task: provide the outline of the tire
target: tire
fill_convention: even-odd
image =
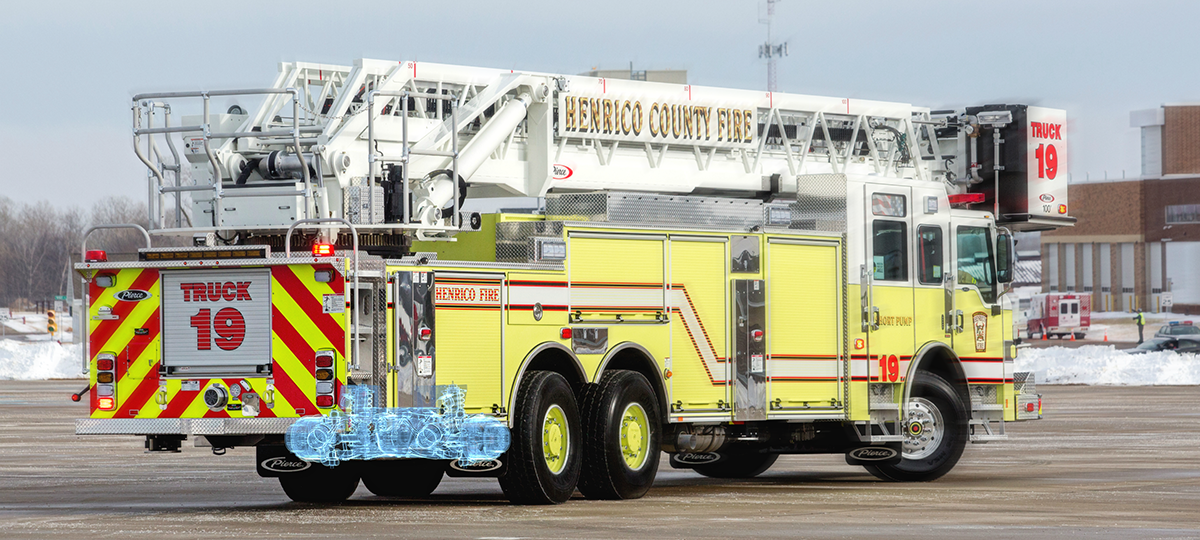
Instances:
[[[511,445],[506,457],[508,470],[500,479],[500,485],[505,494],[512,502],[522,504],[559,504],[568,500],[575,491],[580,475],[582,456],[581,424],[574,395],[567,381],[557,373],[545,371],[535,371],[527,373],[518,390]]]
[[[367,489],[375,495],[383,497],[417,498],[428,496],[437,488],[443,478],[446,462],[442,461],[411,459],[413,460],[390,460],[370,461],[362,464],[362,482]]]
[[[638,372],[623,370],[612,370],[604,373],[598,384],[589,384],[582,401],[583,464],[578,488],[589,499],[634,499],[642,497],[653,484],[658,469],[661,433],[658,399],[646,378]]]
[[[345,501],[355,492],[359,483],[359,474],[354,464],[344,463],[331,469],[319,463],[313,463],[309,468],[301,472],[287,474],[279,476],[280,485],[290,499],[297,502],[318,503],[333,503]]]
[[[713,463],[695,466],[694,470],[701,475],[712,478],[733,479],[739,478],[743,479],[756,477],[764,472],[772,466],[778,458],[778,454],[762,453],[746,449],[735,449],[718,452],[722,458]]]
[[[910,422],[905,426],[906,440],[902,444],[904,451],[900,462],[892,465],[876,465],[866,466],[867,470],[880,479],[891,481],[919,482],[936,480],[946,474],[956,465],[966,446],[968,435],[968,413],[959,394],[951,384],[935,374],[922,371],[916,375],[909,403]]]

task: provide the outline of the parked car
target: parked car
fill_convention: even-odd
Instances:
[[[1200,326],[1193,325],[1192,321],[1171,321],[1170,323],[1161,327],[1154,335],[1154,337],[1169,337],[1194,336],[1200,339]]]
[[[1127,351],[1132,354],[1141,354],[1150,352],[1165,351],[1173,351],[1183,353],[1200,353],[1200,336],[1195,339],[1168,337],[1157,337],[1146,341],[1135,348]]]

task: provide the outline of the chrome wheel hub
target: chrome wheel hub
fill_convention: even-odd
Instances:
[[[903,458],[910,460],[919,460],[930,456],[938,449],[945,435],[944,423],[941,413],[933,403],[923,398],[918,397],[911,399],[908,405],[908,413],[905,425],[905,438],[903,446]]]

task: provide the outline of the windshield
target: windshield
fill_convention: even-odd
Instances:
[[[976,286],[985,302],[992,303],[996,301],[995,274],[992,259],[993,248],[989,229],[982,227],[959,226],[957,230],[957,271],[959,284]]]
[[[1174,341],[1173,339],[1167,338],[1149,339],[1135,348],[1139,350],[1155,351],[1163,349],[1163,345],[1168,342]]]

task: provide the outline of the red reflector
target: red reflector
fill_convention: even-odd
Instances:
[[[964,194],[957,194],[949,195],[949,202],[951,205],[980,203],[984,202],[985,198],[984,194],[980,193],[968,193]]]
[[[76,402],[80,401],[81,397],[79,394],[72,394],[71,396],[71,400],[74,402]]]
[[[751,331],[751,338],[756,342],[762,341],[765,335],[764,331],[760,329],[755,329]]]
[[[103,250],[89,250],[85,252],[85,262],[107,262],[107,253]]]
[[[102,371],[110,371],[114,368],[114,363],[112,359],[99,359],[96,363],[97,370]]]
[[[314,257],[323,257],[332,256],[334,253],[334,248],[333,244],[325,243],[314,243],[312,247],[312,253]]]
[[[333,366],[333,357],[326,355],[316,356],[316,366],[320,368],[329,368]]]
[[[429,341],[432,336],[432,329],[425,327],[419,328],[419,336],[420,340],[425,341]]]
[[[1026,404],[1026,408],[1027,412],[1031,412],[1035,411],[1035,404],[1031,402]]]
[[[114,398],[110,397],[101,397],[103,398],[98,398],[97,403],[98,408],[102,410],[111,410],[115,408],[115,403]]]
[[[560,335],[561,339],[572,339],[572,328],[561,328]]]
[[[325,408],[332,407],[334,399],[332,395],[319,395],[316,399],[316,404],[318,407]]]

